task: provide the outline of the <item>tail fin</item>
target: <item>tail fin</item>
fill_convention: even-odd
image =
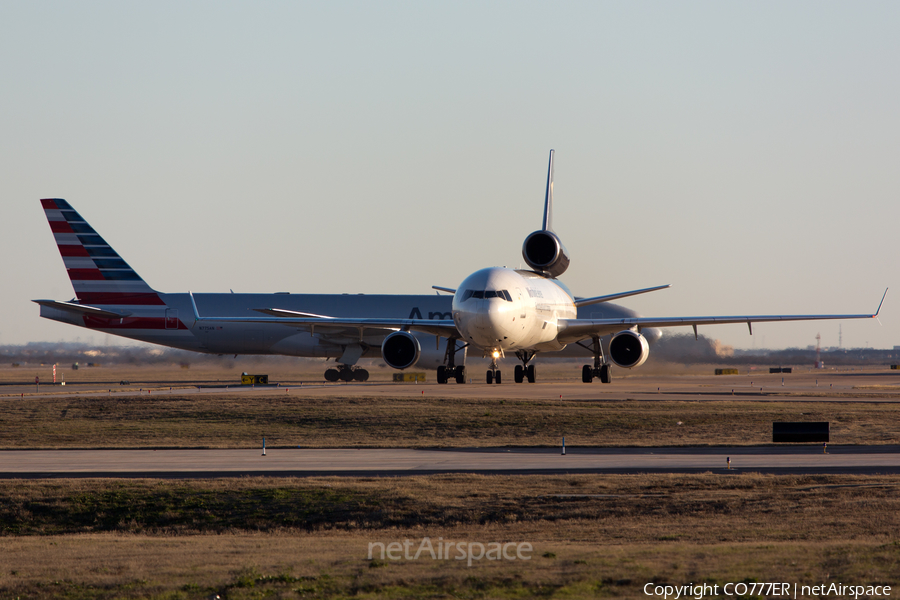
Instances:
[[[163,300],[97,233],[64,199],[42,199],[41,202],[79,302],[95,305],[164,305]]]
[[[553,164],[555,151],[551,148],[550,152],[546,190],[545,197],[545,202],[542,231],[552,231],[552,215],[553,193],[553,172],[554,174]]]

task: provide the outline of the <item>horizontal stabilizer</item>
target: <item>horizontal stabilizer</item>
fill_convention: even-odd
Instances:
[[[654,291],[665,289],[672,286],[669,284],[659,286],[631,291],[608,295],[588,298],[576,298],[575,303],[576,307],[586,306],[610,301]]]
[[[69,312],[99,317],[112,318],[124,318],[130,316],[132,313],[128,311],[103,309],[91,306],[83,305],[75,303],[50,300],[32,300],[33,302],[46,307]]]

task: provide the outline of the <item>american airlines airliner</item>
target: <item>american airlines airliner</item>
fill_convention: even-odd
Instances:
[[[498,360],[512,353],[518,360],[513,373],[515,383],[536,382],[534,359],[540,353],[558,352],[569,346],[579,346],[594,359],[581,368],[582,382],[611,382],[610,365],[630,369],[642,365],[648,359],[650,344],[661,336],[660,327],[692,326],[696,337],[698,325],[746,323],[752,334],[752,322],[876,318],[885,296],[874,314],[722,316],[647,318],[610,301],[670,287],[666,285],[588,298],[575,297],[559,279],[570,263],[569,255],[552,227],[554,151],[550,151],[542,227],[526,237],[521,251],[529,270],[492,267],[473,272],[455,288],[433,287],[446,295],[358,295],[181,293],[169,294],[153,290],[64,199],[40,200],[77,296],[70,301],[36,300],[42,317],[102,332],[191,351],[220,354],[269,354],[333,358],[337,366],[325,371],[327,381],[366,381],[369,373],[356,365],[360,358],[380,356],[393,369],[436,368],[438,383],[467,383],[465,359],[470,350],[492,357],[485,383],[502,383]]]

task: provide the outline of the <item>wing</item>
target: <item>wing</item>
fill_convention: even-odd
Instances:
[[[367,332],[371,334],[387,334],[393,331],[402,330],[418,331],[444,337],[460,337],[453,320],[380,318],[347,318],[327,316],[275,308],[262,308],[253,310],[270,316],[252,317],[201,317],[192,293],[190,294],[195,320],[199,322],[217,322],[250,323],[293,326],[299,329],[314,331],[329,331],[333,333],[340,331],[352,331],[358,334],[360,338]]]
[[[559,319],[558,340],[562,343],[572,343],[590,337],[600,337],[636,326],[640,328],[658,327],[693,326],[696,335],[697,326],[702,325],[746,323],[752,332],[752,323],[759,322],[829,320],[877,318],[883,304],[887,291],[886,289],[875,313],[871,314],[789,315],[727,316],[675,317],[662,318],[642,317],[610,318],[606,319]]]

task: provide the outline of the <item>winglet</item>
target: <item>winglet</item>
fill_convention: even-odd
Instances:
[[[195,321],[199,321],[202,320],[199,314],[198,310],[193,294],[189,291],[188,293],[190,298],[193,310]]]
[[[551,149],[550,151],[549,160],[547,182],[545,197],[545,203],[542,229],[546,231],[552,231],[552,214],[553,192],[553,166],[555,150]]]
[[[880,302],[875,314],[873,315],[873,319],[874,318],[880,322],[878,319],[878,316],[882,307],[884,301],[889,288],[886,288],[886,289]]]

